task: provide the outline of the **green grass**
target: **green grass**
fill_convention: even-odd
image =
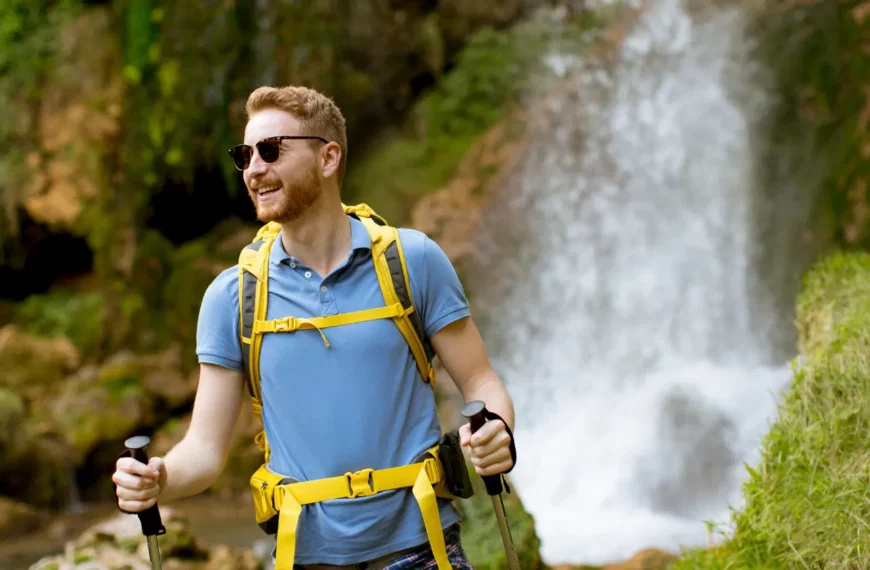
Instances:
[[[750,476],[744,485],[745,507],[734,515],[736,532],[722,547],[712,551],[690,549],[674,569],[821,568],[834,570],[870,567],[870,429],[870,255],[836,253],[819,262],[806,277],[796,306],[803,362],[796,372],[795,379],[780,408],[780,416],[763,442],[762,459],[757,469],[749,469]]]

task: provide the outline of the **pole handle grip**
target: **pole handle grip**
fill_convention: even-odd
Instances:
[[[475,400],[467,403],[462,410],[462,415],[469,421],[472,434],[476,433],[486,422],[486,418],[487,410],[484,402],[479,400]],[[491,475],[487,476],[481,476],[484,482],[488,495],[492,496],[501,494],[503,490],[501,475]]]
[[[163,524],[157,503],[143,511],[137,513],[141,525],[142,531],[145,536],[152,536],[165,534],[166,530]],[[145,449],[151,441],[147,436],[134,436],[125,441],[125,445],[132,458],[142,463],[147,465],[149,459]]]

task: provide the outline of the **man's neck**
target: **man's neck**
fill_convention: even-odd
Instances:
[[[351,233],[349,221],[342,207],[339,199],[331,199],[323,196],[301,216],[292,222],[281,225],[282,229],[281,236],[285,252],[297,259],[304,265],[313,269],[320,277],[325,277],[346,260],[351,248]]]

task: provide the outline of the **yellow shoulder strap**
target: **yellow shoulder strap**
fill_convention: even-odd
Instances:
[[[434,385],[435,376],[430,357],[423,342],[424,333],[419,315],[415,309],[403,251],[397,228],[386,225],[381,225],[369,216],[361,215],[359,217],[372,239],[372,256],[376,272],[384,299],[387,306],[400,303],[406,311],[393,319],[409,346],[414,357],[423,380]]]
[[[266,318],[268,301],[268,282],[269,260],[272,245],[280,230],[280,225],[270,222],[258,231],[254,241],[242,250],[239,257],[239,305],[240,317],[239,322],[244,374],[255,415],[262,424],[262,401],[260,388],[259,357],[262,344],[262,335],[254,333],[254,322]],[[270,454],[264,431],[257,433],[255,441],[265,454],[267,463]]]

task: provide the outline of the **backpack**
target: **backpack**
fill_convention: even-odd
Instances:
[[[433,386],[435,378],[431,351],[425,343],[422,322],[414,306],[404,255],[397,228],[391,226],[365,203],[351,206],[343,205],[345,213],[361,221],[370,235],[372,242],[372,257],[385,303],[384,307],[333,315],[309,318],[288,317],[267,321],[268,281],[269,260],[271,248],[280,231],[280,224],[270,221],[258,231],[252,243],[243,249],[239,257],[239,283],[240,335],[246,384],[257,418],[262,422],[262,405],[259,370],[259,358],[263,335],[275,332],[291,332],[303,329],[317,329],[323,338],[325,345],[329,347],[328,339],[321,329],[382,318],[392,319],[405,339],[416,361],[421,378]],[[264,452],[268,463],[270,453],[264,431],[260,431],[254,440]]]
[[[365,203],[352,206],[343,205],[345,213],[361,221],[371,237],[373,262],[385,303],[383,307],[333,315],[307,318],[287,317],[266,321],[270,251],[280,231],[279,223],[270,222],[260,229],[252,242],[241,251],[239,258],[239,286],[240,334],[245,379],[255,413],[262,426],[262,396],[260,388],[259,360],[263,334],[290,333],[303,329],[317,329],[328,349],[329,342],[322,329],[377,319],[392,319],[404,337],[415,359],[421,379],[433,386],[435,377],[431,350],[425,342],[422,322],[414,306],[404,255],[398,232]],[[424,453],[413,464],[378,470],[367,469],[319,480],[299,482],[274,473],[267,468],[271,453],[263,428],[254,439],[264,452],[265,462],[250,478],[257,523],[268,534],[276,534],[276,570],[292,570],[295,556],[296,528],[304,505],[332,499],[369,496],[390,489],[411,488],[421,511],[426,530],[439,570],[450,570],[436,498],[468,497],[472,491],[456,435],[452,446],[444,444],[451,438],[444,439]],[[448,475],[460,485],[452,490]],[[452,458],[445,459],[450,449]]]

